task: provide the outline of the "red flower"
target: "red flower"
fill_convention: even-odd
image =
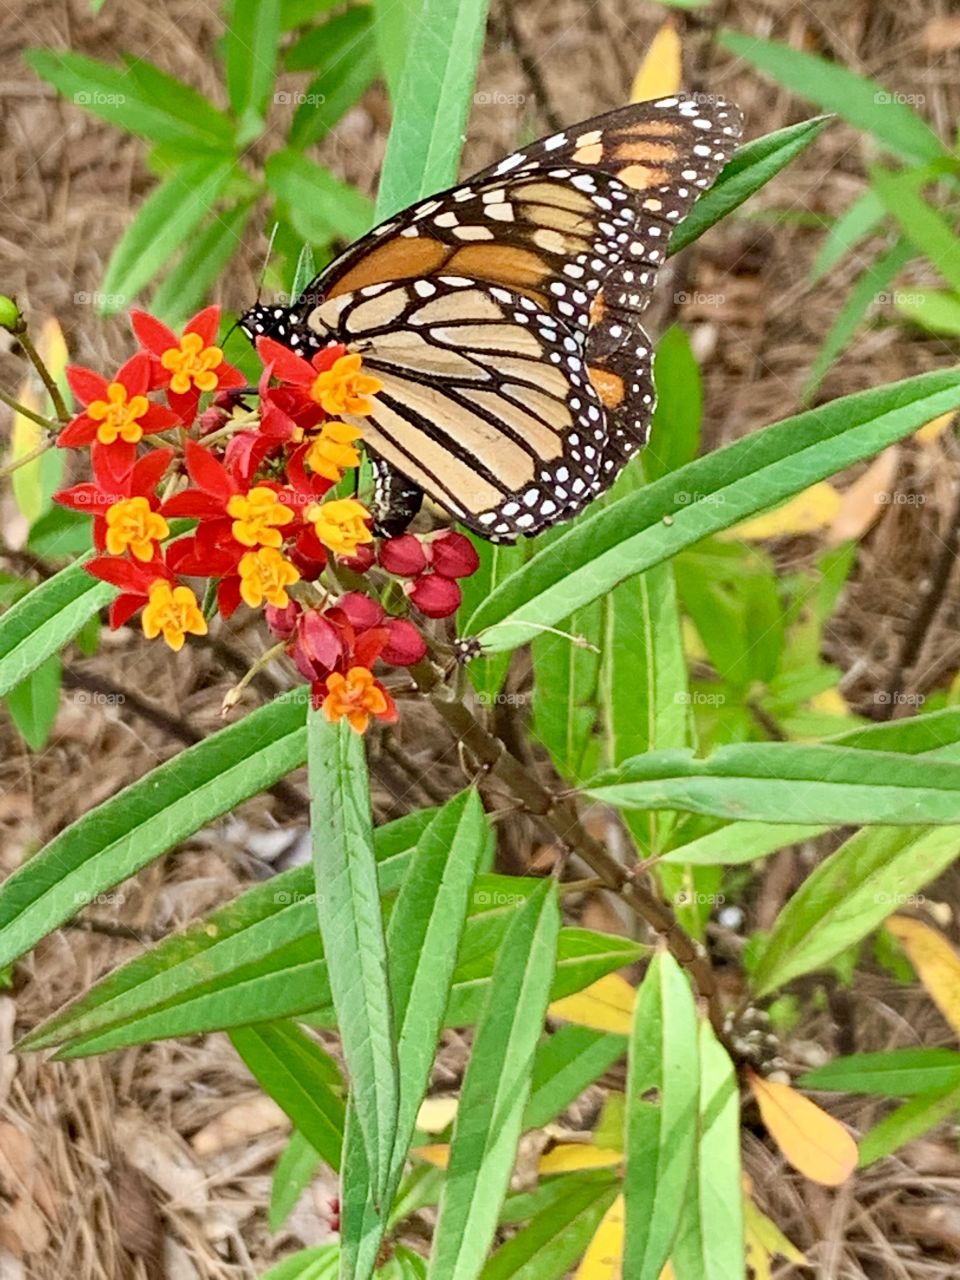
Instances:
[[[125,363],[110,383],[96,372],[80,366],[68,366],[67,380],[76,398],[84,408],[60,432],[57,442],[59,447],[91,446],[93,466],[101,474],[119,482],[133,465],[137,445],[144,436],[168,429],[178,422],[177,416],[168,409],[150,402],[147,396],[150,386],[150,358],[143,353],[138,353]]]
[[[473,545],[465,535],[452,530],[443,532],[428,540],[425,549],[435,572],[447,578],[456,579],[470,576],[477,571],[480,565],[479,557]]]
[[[459,585],[454,581],[436,573],[427,573],[419,577],[408,589],[409,598],[420,611],[428,617],[437,619],[447,617],[455,613],[461,603],[462,595]]]
[[[182,423],[189,424],[195,420],[201,395],[206,392],[221,391],[244,385],[246,380],[242,373],[226,361],[220,348],[214,345],[220,320],[220,307],[212,306],[200,311],[187,323],[180,338],[160,321],[143,311],[135,310],[131,312],[133,328],[142,345],[151,356],[151,387],[166,389],[168,402]]]
[[[94,466],[94,482],[82,483],[55,493],[52,500],[64,506],[93,516],[93,542],[98,551],[117,555],[129,548],[138,560],[149,561],[155,556],[152,544],[165,538],[170,530],[159,514],[159,503],[154,493],[175,454],[173,449],[155,449],[141,457],[119,481],[102,471],[102,457],[98,460],[101,466]]]

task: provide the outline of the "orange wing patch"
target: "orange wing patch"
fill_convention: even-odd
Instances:
[[[437,240],[420,237],[405,237],[395,236],[365,255],[331,287],[327,296],[332,298],[372,285],[394,280],[401,280],[428,276],[442,267],[450,256],[451,248]]]
[[[614,409],[623,402],[625,394],[625,386],[622,378],[610,371],[597,366],[592,365],[587,367],[591,382],[596,390],[605,408]]]

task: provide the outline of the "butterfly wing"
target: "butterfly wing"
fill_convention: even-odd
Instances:
[[[719,98],[680,95],[624,107],[533,143],[458,186],[419,203],[381,224],[327,267],[292,308],[253,308],[240,322],[251,337],[264,332],[308,354],[331,340],[330,308],[343,299],[352,316],[383,285],[397,309],[396,325],[407,315],[397,288],[438,287],[454,309],[481,297],[504,308],[530,306],[549,319],[585,366],[585,394],[572,397],[602,414],[602,432],[582,445],[600,452],[588,475],[557,463],[585,487],[574,490],[559,478],[555,497],[530,498],[530,507],[516,505],[546,481],[542,474],[507,488],[497,483],[502,500],[483,510],[456,501],[456,485],[445,490],[391,436],[391,429],[414,441],[395,419],[368,441],[378,456],[378,492],[386,504],[377,521],[385,529],[401,524],[419,486],[484,536],[513,537],[569,517],[612,480],[627,459],[645,442],[654,405],[651,343],[640,322],[667,251],[669,235],[732,154],[743,126],[739,109]],[[459,410],[432,432],[456,457],[472,451],[456,439],[457,426],[473,431],[463,413],[464,387],[451,382]],[[427,376],[421,329],[416,321],[404,339],[410,381]],[[503,433],[499,480],[508,480],[509,431],[502,424],[489,430]],[[419,436],[428,436],[427,400],[421,398]],[[561,435],[579,436],[560,412]],[[402,488],[405,498],[395,508],[389,495]],[[393,467],[406,479],[405,487],[389,474]],[[484,464],[497,476],[497,457]]]
[[[488,539],[508,542],[554,523],[562,511],[572,514],[599,491],[606,430],[602,405],[587,375],[579,343],[569,328],[526,296],[461,277],[370,286],[321,305],[311,319],[316,330],[362,354],[365,367],[383,383],[369,416],[345,419],[358,428],[373,454],[425,491],[462,523]]]

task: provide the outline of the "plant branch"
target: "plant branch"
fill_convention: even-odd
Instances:
[[[58,385],[30,338],[25,321],[21,320],[20,324],[14,328],[12,332],[42,381],[49,395],[60,424],[68,422],[71,416]]]
[[[542,785],[531,769],[508,751],[502,741],[490,734],[463,703],[452,699],[438,667],[425,661],[410,670],[417,684],[462,743],[488,771],[507,785],[528,812],[539,818],[556,837],[592,868],[604,886],[619,895],[664,941],[676,960],[689,971],[699,995],[705,1000],[717,1036],[723,1036],[723,1013],[710,960],[704,948],[686,933],[670,909],[640,880],[641,868],[631,872],[619,862],[582,826],[573,796],[556,793]]]

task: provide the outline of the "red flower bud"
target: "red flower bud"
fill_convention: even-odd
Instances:
[[[384,541],[380,546],[379,559],[381,566],[389,573],[403,577],[413,577],[423,572],[427,567],[427,558],[423,546],[418,538],[410,533]]]
[[[327,674],[335,667],[342,654],[341,636],[336,627],[317,610],[310,610],[303,613],[297,622],[295,642],[291,650],[291,655],[301,673],[310,681]]]
[[[431,618],[442,618],[452,615],[458,608],[462,598],[460,588],[454,580],[435,573],[421,575],[409,590],[409,598],[422,613]]]
[[[427,647],[424,638],[413,624],[404,619],[389,618],[385,624],[389,634],[380,656],[384,663],[394,666],[410,666],[420,661],[426,655]]]
[[[300,604],[295,600],[291,599],[283,609],[273,605],[265,605],[265,617],[267,624],[271,631],[278,639],[283,640],[289,639],[295,630],[298,618],[302,610]]]
[[[376,558],[373,543],[364,543],[357,546],[355,554],[348,558],[341,558],[340,563],[350,570],[359,574],[367,573]]]
[[[349,592],[339,599],[337,606],[344,614],[352,626],[359,632],[382,624],[385,612],[379,602],[360,592]]]
[[[467,537],[455,531],[448,531],[427,542],[427,551],[434,571],[447,578],[461,578],[469,576],[476,572],[480,563],[478,555],[474,547]]]

